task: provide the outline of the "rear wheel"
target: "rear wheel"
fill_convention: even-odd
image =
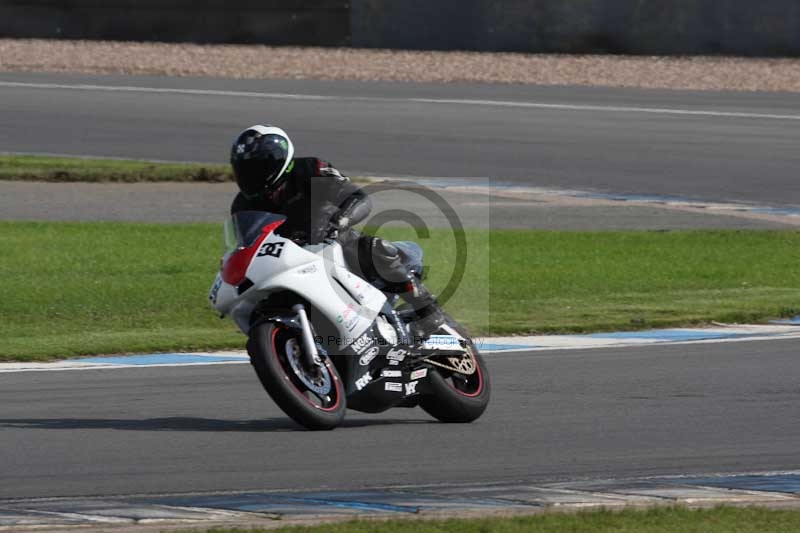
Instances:
[[[343,421],[346,409],[346,403],[343,384],[333,364],[326,358],[319,364],[309,368],[304,357],[301,332],[276,323],[266,323],[253,327],[247,346],[251,362],[263,386],[269,395],[282,410],[294,420],[308,429],[317,430],[333,429]]]
[[[484,359],[473,344],[469,343],[466,348],[466,353],[461,357],[447,357],[431,358],[442,366],[434,365],[434,369],[428,373],[430,385],[435,392],[431,395],[423,397],[420,402],[422,409],[442,422],[457,423],[469,423],[480,417],[488,405],[490,397],[490,378]],[[464,329],[449,317],[447,323],[465,338],[470,339]]]

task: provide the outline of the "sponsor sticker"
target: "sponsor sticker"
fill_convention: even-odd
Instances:
[[[402,377],[402,371],[398,370],[392,370],[386,369],[382,371],[381,376],[384,377],[388,377],[393,378]]]
[[[357,390],[361,390],[369,384],[372,380],[371,374],[367,373],[362,376],[362,377],[358,379],[355,383]]]
[[[374,339],[370,336],[370,332],[368,330],[366,333],[354,340],[350,346],[356,353],[357,355],[361,355],[365,351],[374,343]]]
[[[404,360],[406,355],[408,351],[400,349],[394,348],[387,353],[386,357],[391,361],[395,361],[400,362]]]
[[[402,383],[394,382],[386,382],[385,385],[385,389],[386,391],[397,392],[403,392],[403,385]]]
[[[407,395],[411,395],[416,394],[416,387],[418,383],[417,381],[411,381],[413,382],[406,383],[405,386],[405,394]]]
[[[354,308],[354,304],[351,303],[345,308],[340,316],[343,318],[339,321],[337,316],[337,321],[343,325],[348,332],[354,330],[359,321],[359,315]]]
[[[410,379],[412,380],[416,380],[424,378],[427,376],[428,369],[427,368],[423,368],[412,372],[410,375]]]
[[[318,269],[317,270],[317,265],[314,264],[307,266],[298,270],[298,274],[305,275],[316,273]]]
[[[348,331],[353,331],[356,327],[359,321],[359,315],[355,312],[350,319],[345,319],[344,326],[347,330]]]
[[[342,311],[341,316],[342,316],[344,320],[348,320],[354,313],[353,304],[351,303]]]
[[[277,258],[281,256],[285,242],[269,242],[263,244],[257,253],[257,257],[270,256]]]
[[[359,362],[359,366],[367,366],[378,354],[380,350],[377,346],[370,349],[364,354],[360,357]]]

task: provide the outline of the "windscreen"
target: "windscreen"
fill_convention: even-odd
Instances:
[[[277,221],[285,220],[286,216],[260,211],[242,211],[235,214],[225,223],[224,232],[224,237],[226,252],[251,246],[260,236],[264,227]]]

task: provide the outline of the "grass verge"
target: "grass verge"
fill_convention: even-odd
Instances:
[[[800,512],[788,510],[774,510],[750,507],[746,508],[720,507],[712,509],[693,510],[677,507],[640,510],[610,511],[606,510],[571,513],[548,513],[532,516],[508,518],[433,520],[354,521],[314,526],[291,526],[268,530],[273,532],[292,533],[452,533],[602,533],[606,532],[667,533],[681,532],[688,533],[763,533],[800,531]],[[257,533],[268,531],[253,529],[242,530],[218,528],[207,533],[231,533],[235,531]]]
[[[748,322],[797,314],[800,302],[800,232],[762,231],[725,231],[586,233],[523,231],[469,231],[463,281],[446,307],[478,335],[547,332],[575,332],[698,324],[714,320]],[[213,224],[50,223],[0,222],[0,289],[0,360],[32,360],[102,353],[241,348],[245,342],[230,320],[220,320],[207,305],[207,292],[219,264],[221,227]],[[431,230],[431,239],[421,240],[431,266],[429,285],[441,293],[454,269],[455,239],[444,230]],[[395,239],[412,237],[412,233],[391,227],[381,233]]]
[[[170,163],[130,160],[75,158],[23,155],[0,156],[0,180],[64,182],[214,182],[232,181],[233,177],[228,165],[185,163]]]
[[[72,182],[117,183],[158,182],[225,182],[234,180],[230,165],[224,164],[185,163],[157,162],[138,160],[109,159],[23,155],[0,155],[0,180],[17,181]],[[369,178],[357,176],[349,178],[356,183],[368,182]]]

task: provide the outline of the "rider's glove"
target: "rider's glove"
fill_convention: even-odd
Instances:
[[[328,229],[327,238],[330,239],[338,239],[339,235],[349,229],[350,219],[346,216],[340,216],[330,222]]]
[[[349,179],[342,174],[339,170],[334,167],[328,162],[319,159],[318,164],[318,171],[320,176],[330,177],[334,177],[339,181],[346,181]]]

